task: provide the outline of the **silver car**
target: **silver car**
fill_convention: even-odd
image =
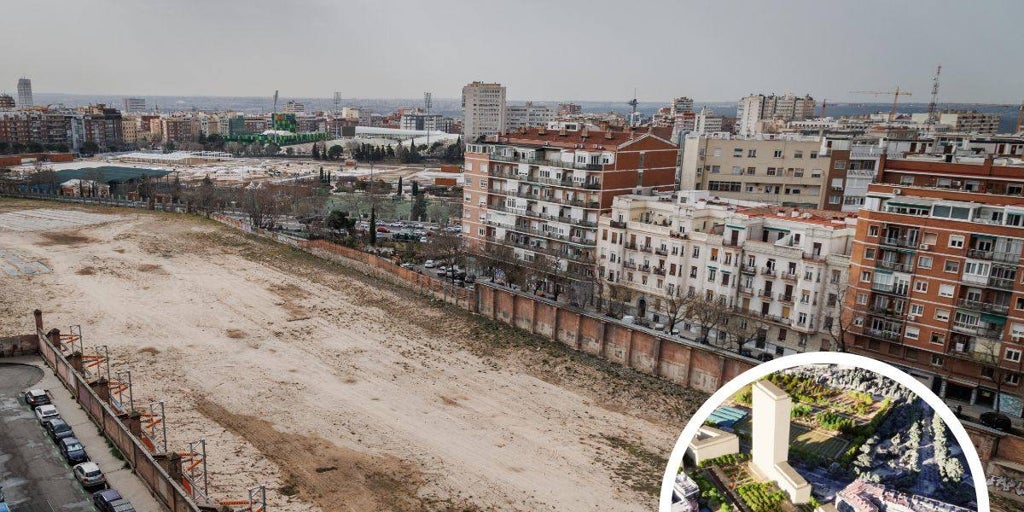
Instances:
[[[83,487],[90,488],[102,486],[106,485],[105,477],[98,465],[94,462],[84,462],[73,466],[73,472],[75,477]]]

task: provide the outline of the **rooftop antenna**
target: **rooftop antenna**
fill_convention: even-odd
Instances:
[[[334,108],[336,111],[340,110],[341,102],[341,93],[335,90],[333,99],[334,103]]]
[[[933,81],[930,102],[928,106],[928,118],[927,125],[934,125],[938,120],[938,114],[936,110],[939,87],[939,79],[942,67],[941,65],[938,65]]]
[[[634,89],[634,94],[632,99],[625,104],[629,105],[632,108],[630,116],[630,125],[636,127],[634,126],[638,126],[637,109],[638,104],[637,95],[636,89]]]

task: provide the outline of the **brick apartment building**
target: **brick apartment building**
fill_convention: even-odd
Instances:
[[[1000,410],[1015,417],[1022,417],[1021,380],[1024,369],[1024,276],[1020,269],[1024,238],[1024,163],[993,165],[992,158],[954,161],[924,157],[887,161],[877,183],[870,186],[865,208],[861,210],[851,259],[850,280],[845,302],[851,313],[848,322],[850,350],[895,363],[925,382],[943,398],[994,408],[998,399]]]
[[[585,279],[593,274],[599,215],[611,210],[613,198],[645,186],[665,192],[673,189],[676,170],[677,146],[653,133],[549,129],[542,127],[524,129],[490,138],[488,142],[468,145],[466,150],[463,229],[466,249],[479,255],[493,254],[496,245],[512,248],[516,258],[533,263],[549,261],[572,279]]]

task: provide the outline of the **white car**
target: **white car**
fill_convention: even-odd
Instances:
[[[35,414],[41,425],[42,424],[49,420],[58,418],[60,417],[59,412],[55,406],[51,405],[43,405],[35,408]]]
[[[424,263],[424,267],[427,268],[433,268],[436,266],[436,262],[433,260],[428,260]]]
[[[83,487],[90,488],[100,486],[105,486],[106,482],[105,478],[99,466],[94,462],[85,462],[73,466],[73,472],[75,477]]]

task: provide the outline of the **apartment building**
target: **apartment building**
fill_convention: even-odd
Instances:
[[[450,128],[452,120],[440,114],[432,114],[417,112],[410,112],[402,114],[400,118],[399,125],[402,130],[418,130],[441,131],[445,132]]]
[[[782,96],[758,94],[745,97],[740,100],[737,107],[736,123],[737,133],[742,136],[753,135],[762,132],[761,122],[766,120],[797,121],[813,117],[816,103],[814,99],[808,95],[801,98],[788,93]]]
[[[513,249],[515,257],[526,262],[551,262],[573,279],[583,279],[592,275],[597,241],[597,227],[600,214],[609,211],[614,197],[631,192],[640,186],[665,191],[673,190],[677,146],[651,133],[551,129],[541,127],[524,129],[467,146],[465,164],[463,239],[469,251],[484,256],[501,246]]]
[[[143,98],[124,98],[124,113],[128,114],[131,113],[141,113],[146,111],[146,100]]]
[[[954,132],[973,134],[994,134],[999,132],[1000,115],[996,113],[985,113],[974,110],[946,110],[938,113],[937,124],[947,126]],[[911,118],[915,123],[924,124],[928,122],[928,114],[924,113],[912,114]]]
[[[18,99],[18,108],[27,109],[34,107],[31,79],[27,78],[20,78],[17,85]]]
[[[1024,247],[1024,203],[1020,200],[1024,179],[1024,164],[1018,161],[1014,172],[1011,186],[1004,177],[992,176],[988,179],[1004,183],[993,194],[964,188],[938,188],[932,185],[882,183],[871,185],[866,205],[861,211],[851,259],[850,280],[844,303],[849,311],[847,346],[853,351],[894,363],[931,386],[940,397],[986,407],[998,407],[1006,414],[1022,417],[1022,374],[1024,370],[1024,291],[1020,261]],[[960,166],[943,162],[930,167],[938,176],[915,176],[915,181],[949,180]],[[971,176],[960,175],[959,183],[964,184]]]
[[[0,93],[0,110],[12,110],[17,106],[13,97],[7,94]]]
[[[690,134],[684,139],[679,180],[681,190],[704,190],[724,198],[740,199],[800,208],[820,208],[826,196],[825,173],[829,166],[828,157],[821,154],[821,140],[817,137],[791,134],[777,135],[765,134],[753,137],[740,137],[724,133],[702,134]]]
[[[187,117],[167,117],[160,120],[160,131],[163,143],[172,142],[172,143],[189,142],[195,142],[198,138],[200,131],[200,123],[195,119]]]
[[[506,88],[499,83],[485,83],[477,81],[464,86],[462,93],[463,127],[464,140],[468,142],[476,141],[480,136],[493,136],[505,132],[507,128],[506,116],[507,112],[506,99]]]
[[[600,217],[597,266],[603,295],[610,300],[627,300],[630,314],[664,324],[679,304],[678,298],[704,293],[722,299],[733,314],[743,315],[757,333],[744,340],[741,348],[725,333],[708,332],[711,341],[755,356],[763,353],[775,356],[832,347],[831,330],[842,293],[856,219],[836,212],[787,208],[740,200],[721,199],[706,191],[685,191],[678,193],[616,196],[610,214]],[[691,320],[684,320],[673,327],[695,339],[701,332],[700,326]]]
[[[541,105],[534,105],[531,101],[523,105],[511,105],[507,106],[506,119],[506,130],[513,131],[528,127],[535,127],[544,126],[555,120],[555,113],[551,108]]]
[[[128,145],[136,145],[139,141],[139,133],[140,119],[134,116],[129,115],[122,117],[122,134],[123,142]]]

